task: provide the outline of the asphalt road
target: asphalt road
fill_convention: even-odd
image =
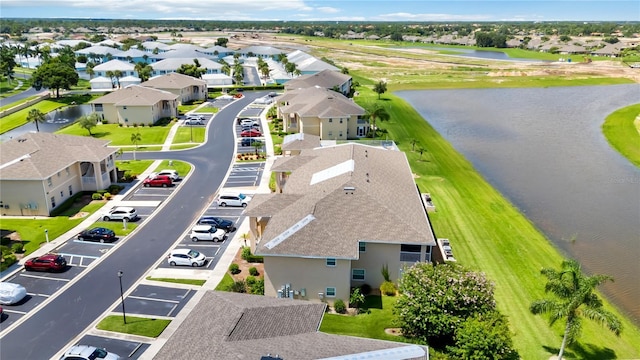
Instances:
[[[234,120],[237,113],[256,98],[266,95],[266,92],[245,92],[245,97],[232,103],[218,113],[208,129],[208,142],[201,147],[184,151],[137,153],[137,159],[171,159],[187,161],[195,166],[194,172],[175,194],[173,198],[140,228],[135,234],[71,286],[24,322],[0,339],[0,359],[48,359],[59,351],[92,323],[120,297],[118,270],[123,270],[122,284],[126,292],[170,247],[186,229],[213,200],[232,163],[235,146],[234,131]]]

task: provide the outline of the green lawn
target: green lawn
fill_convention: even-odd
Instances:
[[[388,139],[393,139],[407,156],[421,191],[430,193],[438,207],[437,212],[429,214],[437,235],[451,239],[458,261],[469,267],[486,273],[496,285],[496,298],[499,310],[508,316],[514,334],[514,343],[523,359],[549,358],[560,346],[562,327],[558,322],[551,330],[544,317],[532,315],[529,311],[530,302],[545,297],[544,289],[545,279],[539,272],[542,267],[558,267],[563,258],[553,246],[518,209],[486,182],[470,163],[443,138],[406,102],[391,94],[385,94],[380,102],[384,104],[391,116],[391,121],[378,123],[379,127],[388,130]],[[583,334],[578,345],[569,348],[567,357],[597,359],[610,350],[618,357],[633,358],[640,356],[640,331],[627,319],[623,319],[625,329],[619,339],[595,323],[585,321]],[[377,95],[362,85],[357,102],[367,108],[377,101]],[[411,139],[416,139],[418,145],[428,150],[420,159],[419,153],[411,151]],[[622,318],[621,314],[607,303],[606,308],[615,312]],[[362,84],[368,83],[367,79],[357,79]]]
[[[0,106],[0,111],[4,110],[9,109],[16,106],[28,101],[35,99],[38,96],[30,96],[32,97],[28,97],[22,100],[7,104],[1,107]]]
[[[191,279],[169,278],[162,278],[146,277],[147,280],[164,282],[175,283],[201,286],[207,281],[205,280],[195,279]]]
[[[170,150],[180,150],[192,148],[197,146],[200,144],[179,144],[177,145],[171,145]]]
[[[204,106],[195,111],[197,112],[195,113],[215,114],[220,110],[216,107],[208,106]]]
[[[126,320],[127,324],[124,324],[123,317],[122,315],[111,315],[106,317],[97,324],[96,328],[102,330],[137,335],[155,338],[159,336],[170,323],[171,320],[147,318],[131,316],[126,316]]]
[[[109,222],[102,221],[98,221],[93,224],[90,228],[97,227],[102,227],[110,229],[114,231],[117,237],[124,237],[128,235],[139,225],[136,223],[141,221],[140,219],[136,222],[127,222],[127,227],[128,228],[124,229],[122,221],[107,221]],[[106,207],[109,207],[108,203]]]
[[[145,171],[154,161],[152,160],[117,160],[116,165],[119,170],[128,171],[132,174],[138,175]]]
[[[192,143],[204,143],[206,128],[203,126],[180,126],[177,131],[173,140],[173,144]]]
[[[93,137],[112,141],[109,145],[116,146],[123,145],[130,146],[134,146],[131,140],[131,134],[140,133],[141,139],[137,145],[150,145],[163,144],[173,123],[163,126],[140,126],[136,127],[132,126],[128,127],[120,126],[117,124],[109,124],[99,125],[91,129]],[[77,124],[72,125],[56,132],[59,133],[82,136],[89,136],[88,131]],[[130,147],[126,150],[132,150]]]
[[[165,169],[171,169],[176,170],[181,178],[185,176],[190,172],[192,167],[189,163],[181,161],[173,160],[163,160],[160,165],[155,168],[154,171],[159,171]],[[169,161],[171,161],[173,165],[169,165]]]
[[[222,279],[215,289],[217,291],[230,291],[231,286],[235,283],[232,277],[227,273],[225,273]]]
[[[636,120],[640,115],[640,104],[636,104],[618,110],[608,116],[602,126],[603,133],[611,146],[624,156],[636,166],[640,167],[640,120]]]
[[[0,99],[8,97],[16,94],[26,90],[30,87],[30,81],[19,78],[10,81],[6,80],[0,81]]]
[[[0,118],[0,133],[3,133],[23,125],[27,123],[27,115],[31,109],[37,109],[46,114],[52,111],[70,104],[74,102],[77,104],[82,104],[91,100],[93,96],[87,95],[71,95],[67,96],[63,96],[59,99],[53,98],[41,101],[29,107],[4,117]],[[35,125],[33,125],[33,129],[35,130]]]

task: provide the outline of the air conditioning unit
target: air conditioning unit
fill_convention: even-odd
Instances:
[[[319,299],[324,299],[324,294],[323,292],[319,292],[318,295]]]

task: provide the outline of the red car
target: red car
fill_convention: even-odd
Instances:
[[[145,187],[156,186],[167,187],[172,185],[172,181],[170,177],[166,175],[157,175],[155,176],[146,178],[143,182],[143,186]]]
[[[24,264],[25,270],[30,271],[34,270],[41,271],[61,271],[65,269],[67,265],[67,263],[64,257],[60,255],[54,254],[46,254],[39,257],[32,258],[27,260]]]
[[[240,136],[243,137],[258,137],[262,136],[261,132],[255,129],[251,129],[249,130],[245,130],[240,133]]]

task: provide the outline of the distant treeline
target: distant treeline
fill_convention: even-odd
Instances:
[[[507,39],[519,35],[527,35],[550,36],[554,35],[577,36],[585,36],[596,34],[607,37],[612,35],[630,37],[640,33],[640,22],[477,22],[446,23],[442,22],[359,22],[311,21],[307,22],[275,21],[214,21],[192,20],[131,20],[109,19],[56,19],[4,18],[0,26],[0,33],[21,37],[31,29],[40,28],[44,32],[57,32],[63,34],[71,34],[82,28],[94,32],[120,33],[125,32],[129,33],[135,29],[151,29],[175,33],[191,31],[269,31],[312,36],[335,37],[352,32],[370,35],[398,37],[404,35],[427,36],[439,36],[447,34],[455,34],[459,36],[467,36],[479,30],[504,35]]]

